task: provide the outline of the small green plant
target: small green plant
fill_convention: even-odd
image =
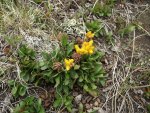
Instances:
[[[86,37],[84,40],[80,39],[82,43],[78,43],[74,41],[70,42],[67,35],[65,33],[62,37],[61,40],[60,47],[55,49],[49,54],[45,52],[41,53],[42,57],[39,61],[37,60],[36,59],[36,52],[29,48],[24,45],[20,47],[19,52],[18,50],[19,64],[21,70],[20,77],[20,78],[27,83],[38,85],[43,81],[53,84],[55,89],[56,89],[54,107],[60,107],[62,104],[69,111],[71,112],[72,108],[72,102],[73,98],[71,94],[71,92],[75,84],[81,87],[86,92],[87,92],[93,96],[97,96],[98,92],[97,87],[100,86],[104,85],[105,81],[105,75],[104,77],[105,72],[102,65],[101,60],[101,59],[104,55],[104,53],[97,51],[94,45],[94,43],[92,39],[94,37],[94,33],[93,34],[91,31],[87,32]],[[15,82],[12,88],[14,95],[20,95],[19,90],[23,87],[20,83]],[[21,96],[25,94],[26,90],[23,90],[23,93],[21,93]]]
[[[105,30],[103,23],[98,20],[93,20],[95,21],[87,22],[86,21],[86,25],[87,29],[88,29],[93,32],[94,32],[96,37],[98,37],[98,38],[102,36],[106,38],[106,40],[108,43],[113,42],[112,34],[113,36],[112,31]]]
[[[9,80],[8,83],[11,88],[11,91],[12,95],[16,97],[23,96],[26,94],[27,88],[25,85],[13,80]]]
[[[150,103],[149,105],[148,103],[147,108],[148,113],[150,112]]]
[[[96,20],[90,22],[86,22],[86,25],[87,29],[88,29],[93,32],[95,32],[95,36],[98,37],[101,35],[103,35],[103,25],[100,21]]]
[[[100,85],[104,85],[105,80],[104,73],[105,73],[102,65],[100,61],[101,58],[103,57],[104,53],[96,51],[93,53],[93,47],[95,46],[89,45],[93,43],[93,40],[92,40],[88,42],[84,41],[82,44],[81,48],[77,45],[74,45],[74,43],[73,42],[69,43],[66,36],[63,36],[62,39],[61,48],[58,49],[54,51],[55,52],[46,56],[51,56],[51,58],[55,58],[50,61],[49,58],[50,57],[47,57],[46,62],[51,62],[52,63],[51,68],[51,73],[48,78],[46,77],[45,79],[47,78],[47,80],[55,80],[53,81],[55,84],[55,89],[56,87],[58,93],[56,97],[56,101],[54,103],[55,107],[57,107],[61,105],[63,103],[67,108],[70,112],[71,108],[72,96],[70,96],[71,91],[73,88],[74,84],[76,84],[83,88],[84,90],[93,96],[97,96],[98,95],[97,86]],[[87,32],[89,33],[85,36],[89,36],[91,39],[93,35],[92,36],[91,32]],[[86,48],[88,48],[89,52],[88,54],[88,50],[86,53]],[[74,50],[74,46],[75,46],[75,49]],[[65,67],[62,66],[64,65]]]
[[[106,0],[106,1],[102,3],[98,2],[96,4],[92,11],[94,15],[102,17],[106,17],[111,16],[111,11],[114,5],[115,1],[116,0]]]
[[[136,29],[137,25],[133,24],[130,24],[128,25],[124,28],[119,31],[120,34],[123,38],[123,36],[128,34],[132,32]]]
[[[39,4],[44,0],[33,0],[35,3]]]
[[[36,78],[35,77],[39,75],[37,75],[38,73],[38,69],[39,71],[38,67],[39,65],[36,60],[36,52],[29,48],[24,45],[23,45],[19,48],[18,52],[19,62],[20,60],[19,65],[21,71],[20,76],[25,82],[29,82],[29,83],[33,82]]]
[[[28,97],[26,98],[18,104],[16,104],[18,105],[14,108],[13,113],[45,113],[45,111],[43,107],[42,108],[42,103],[41,99],[37,99],[31,96],[32,97]]]

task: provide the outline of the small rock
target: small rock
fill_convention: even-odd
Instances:
[[[100,103],[100,99],[98,98],[95,100],[99,103]]]
[[[94,103],[94,107],[95,105],[97,107],[99,104],[96,100]]]
[[[92,109],[87,110],[88,113],[90,113],[94,110]]]
[[[78,105],[80,103],[82,98],[82,94],[79,95],[75,97],[75,101]]]
[[[91,103],[90,105],[92,109],[93,105],[93,104]]]
[[[91,105],[89,104],[87,104],[85,105],[86,109],[90,109],[91,107]]]

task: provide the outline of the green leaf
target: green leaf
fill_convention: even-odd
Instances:
[[[25,107],[26,104],[25,101],[21,101],[19,104],[20,109],[21,108]]]
[[[21,73],[21,78],[23,78],[23,80],[27,82],[28,80],[29,82],[29,74],[24,72]]]
[[[14,86],[15,81],[13,80],[8,80],[8,85],[12,86],[13,84]]]
[[[89,84],[91,85],[92,89],[95,89],[93,90],[97,89],[97,87],[94,83]]]
[[[95,97],[99,94],[98,93],[97,91],[92,89],[87,86],[89,85],[84,84],[83,89],[84,87],[84,90],[88,92],[88,93],[94,97]]]
[[[67,73],[66,72],[65,77],[64,85],[68,85],[70,81],[70,75]]]
[[[102,66],[100,65],[98,66],[96,66],[94,70],[93,74],[95,74],[95,75],[101,72],[102,68]]]
[[[26,93],[27,88],[23,86],[20,86],[18,92],[20,96],[24,96]]]
[[[44,0],[34,0],[34,2],[38,4],[42,2]]]
[[[86,73],[84,79],[86,82],[86,83],[90,83],[91,82],[88,76],[87,75]]]
[[[100,59],[106,54],[102,52],[95,52],[95,54],[91,55],[89,58],[90,61],[94,61],[98,59]]]
[[[135,25],[129,25],[126,30],[127,33],[131,32],[135,30]]]
[[[82,76],[79,76],[79,82],[82,82],[84,80]]]
[[[70,72],[72,78],[75,79],[77,79],[79,77],[77,72],[73,70]]]
[[[53,70],[49,69],[49,70],[44,72],[43,75],[47,77],[51,77],[53,72]]]
[[[150,112],[150,104],[148,104],[147,107],[148,113]]]
[[[11,91],[13,95],[16,95],[18,88],[19,87],[15,86],[11,89],[13,90]]]
[[[86,23],[86,27],[91,31],[94,32],[98,32],[102,27],[102,25],[100,21],[96,20],[94,20],[94,21]]]
[[[71,54],[72,50],[73,52],[74,47],[74,43],[72,42],[73,43],[69,43],[69,45],[67,47],[67,55]]]
[[[84,89],[84,90],[88,91],[88,87],[85,83],[83,87]]]
[[[65,106],[67,106],[71,104],[71,101],[67,99],[66,98]]]
[[[31,113],[28,111],[24,111],[21,113]]]
[[[80,65],[76,65],[78,64],[74,65],[74,70],[78,70],[80,67]]]
[[[45,113],[45,111],[43,107],[40,107],[40,109],[38,113]]]
[[[22,47],[20,47],[18,51],[19,57],[29,57],[33,59],[35,59],[35,51],[31,50],[33,49],[27,48],[27,46],[26,45],[22,45]]]
[[[41,60],[40,62],[39,60],[39,65],[41,69],[42,70],[46,70],[48,67],[47,63],[45,61]]]
[[[55,79],[56,84],[55,85],[54,87],[56,88],[60,83],[60,76],[57,76]]]
[[[123,29],[122,29],[118,32],[122,35],[121,36],[128,34],[129,34],[129,33],[134,31],[136,27],[134,24],[129,24],[128,26]]]
[[[94,97],[98,96],[98,92],[95,90],[89,90],[88,93]]]
[[[100,82],[103,87],[105,84],[105,80],[103,79],[101,79]]]
[[[81,70],[80,69],[78,73],[79,79],[78,81],[81,82],[84,80],[84,72]]]
[[[53,105],[55,108],[59,107],[62,103],[62,99],[60,98],[59,98],[55,100]]]
[[[62,46],[66,46],[68,43],[68,35],[67,34],[63,34],[62,39],[61,37],[61,42]]]
[[[83,104],[81,102],[79,105],[79,113],[83,113]]]
[[[42,100],[40,98],[37,100],[37,104],[39,108],[40,107],[42,103]]]

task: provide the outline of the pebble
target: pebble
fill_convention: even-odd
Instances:
[[[94,110],[92,109],[87,110],[88,113],[90,113]]]
[[[80,103],[82,98],[82,94],[79,95],[75,97],[75,101],[78,105]]]
[[[95,105],[97,107],[99,104],[96,100],[94,103],[94,107]]]
[[[90,109],[91,107],[91,105],[89,104],[85,104],[86,109]]]
[[[98,98],[95,100],[99,103],[100,103],[100,99]]]

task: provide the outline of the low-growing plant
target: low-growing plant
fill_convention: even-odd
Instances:
[[[137,25],[133,24],[130,24],[128,25],[124,28],[119,30],[120,35],[123,37],[123,36],[128,34],[132,32],[136,29]]]
[[[37,99],[31,96],[32,97],[28,97],[26,98],[18,104],[16,104],[18,105],[14,108],[13,113],[45,113],[45,111],[43,107],[42,106],[42,100],[41,99]]]
[[[16,98],[20,96],[24,96],[25,95],[27,90],[27,86],[18,82],[14,80],[10,80],[9,79],[8,84],[11,88],[11,91],[12,95],[16,97]]]
[[[95,36],[97,37],[104,34],[103,33],[102,30],[103,32],[103,25],[100,21],[96,20],[90,22],[86,22],[86,25],[87,29],[88,29],[93,32],[95,32]]]
[[[20,60],[19,61],[19,65],[21,70],[20,77],[22,79],[26,82],[29,83],[33,83],[36,85],[40,85],[42,81],[53,84],[55,89],[56,89],[54,107],[59,107],[63,104],[71,113],[72,107],[72,103],[73,97],[71,94],[71,92],[75,84],[81,87],[86,92],[87,92],[93,96],[97,96],[98,94],[98,86],[100,86],[104,85],[105,81],[105,75],[104,77],[105,72],[102,65],[101,60],[105,53],[97,51],[94,45],[94,40],[93,42],[94,35],[95,34],[90,31],[86,33],[85,39],[79,39],[81,43],[76,42],[74,41],[70,41],[69,42],[68,37],[65,33],[61,38],[60,47],[55,49],[50,53],[43,52],[42,55],[41,53],[42,57],[39,61],[37,60],[36,59],[36,52],[29,48],[24,45],[19,49],[18,54]],[[15,87],[15,94],[19,92],[18,91]]]
[[[148,113],[150,112],[150,103],[149,105],[148,103],[147,108]]]
[[[88,29],[93,32],[94,32],[96,38],[97,37],[101,37],[101,36],[105,37],[107,42],[110,43],[114,42],[113,41],[112,34],[113,36],[112,31],[105,30],[103,23],[98,20],[93,20],[95,21],[87,22],[86,21],[86,25],[87,29]]]
[[[39,70],[36,69],[37,63],[35,60],[35,55],[36,55],[35,51],[32,51],[34,50],[28,48],[24,45],[18,50],[19,62],[20,60],[19,64],[20,68],[21,71],[20,76],[25,82],[29,82],[30,80],[30,82],[34,81],[34,80],[37,75],[33,75],[38,73],[34,73],[34,72]]]
[[[98,95],[97,86],[100,85],[104,85],[105,80],[104,73],[105,73],[102,65],[100,61],[101,58],[103,57],[104,53],[96,51],[94,45],[93,46],[93,41],[92,39],[94,36],[92,32],[88,32],[86,35],[90,41],[83,40],[85,41],[81,44],[75,44],[75,46],[73,42],[70,43],[67,39],[66,37],[62,37],[61,46],[62,47],[54,51],[51,55],[55,55],[55,57],[53,56],[50,57],[54,58],[51,62],[53,62],[53,65],[51,65],[52,72],[47,79],[51,80],[55,80],[53,81],[55,84],[55,89],[56,87],[58,93],[56,97],[56,101],[54,103],[55,107],[56,107],[60,106],[63,101],[66,107],[67,105],[67,107],[70,112],[71,108],[71,100],[73,99],[72,96],[69,96],[71,92],[71,88],[72,90],[75,83],[76,84],[83,88],[84,90],[93,96],[97,96]],[[47,62],[49,62],[49,58],[47,54]],[[63,98],[61,97],[62,95],[63,97]],[[57,65],[58,63],[58,67]]]
[[[101,2],[97,2],[95,6],[92,10],[92,13],[97,16],[104,17],[106,17],[111,16],[112,10],[113,7],[116,0],[106,0],[106,1],[102,3],[103,2],[99,3]]]

